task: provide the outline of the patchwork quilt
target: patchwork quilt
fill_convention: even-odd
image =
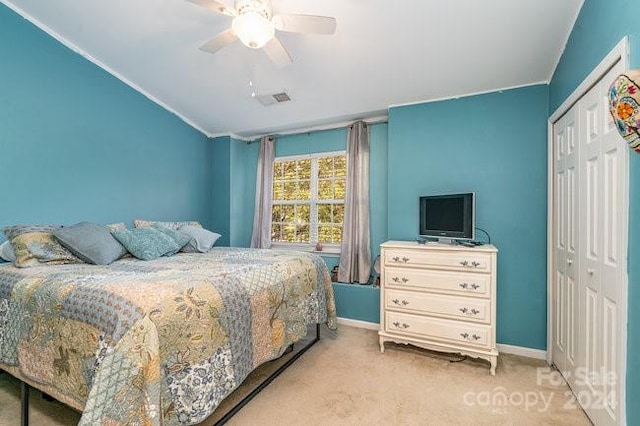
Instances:
[[[205,254],[182,254],[146,262],[126,258],[107,266],[81,264],[37,267],[19,269],[12,266],[0,266],[0,367],[29,381],[58,399],[82,411],[81,425],[183,425],[201,422],[259,365],[280,356],[289,345],[305,336],[308,324],[325,323],[335,329],[336,313],[329,273],[321,258],[314,254],[272,250],[216,248]]]

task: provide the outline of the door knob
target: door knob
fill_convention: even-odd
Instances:
[[[567,259],[567,263],[568,265],[572,265],[573,261],[572,259],[568,258]]]
[[[592,276],[594,275],[595,271],[595,269],[593,268],[587,268],[587,273]]]

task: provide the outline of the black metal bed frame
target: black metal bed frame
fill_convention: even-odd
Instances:
[[[214,426],[219,426],[223,425],[228,421],[239,411],[265,388],[276,378],[291,365],[312,346],[320,340],[320,324],[315,324],[315,337],[311,339],[308,343],[299,350],[277,369],[266,378],[254,389],[228,411],[216,422]],[[25,382],[21,380],[21,426],[29,426],[29,394],[30,386]]]

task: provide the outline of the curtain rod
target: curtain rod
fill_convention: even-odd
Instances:
[[[324,125],[313,126],[294,130],[261,135],[257,136],[252,140],[246,142],[249,144],[259,141],[263,136],[271,136],[275,137],[282,136],[289,136],[305,134],[309,134],[315,132],[347,128],[351,126],[358,121],[362,121],[368,125],[383,123],[388,122],[388,115],[378,116],[366,119],[345,121]]]

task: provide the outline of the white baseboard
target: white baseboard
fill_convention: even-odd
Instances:
[[[544,360],[547,360],[547,351],[543,350],[511,345],[505,344],[497,344],[497,349],[502,353],[510,354]],[[341,324],[354,327],[378,331],[381,326],[377,323],[338,317],[338,324]]]
[[[524,347],[505,344],[496,344],[497,348],[499,352],[504,353],[533,358],[537,359],[546,360],[547,354],[546,350],[542,350]]]
[[[337,317],[338,324],[343,324],[349,326],[366,329],[378,331],[380,329],[380,325],[377,323],[370,322],[345,318]]]

